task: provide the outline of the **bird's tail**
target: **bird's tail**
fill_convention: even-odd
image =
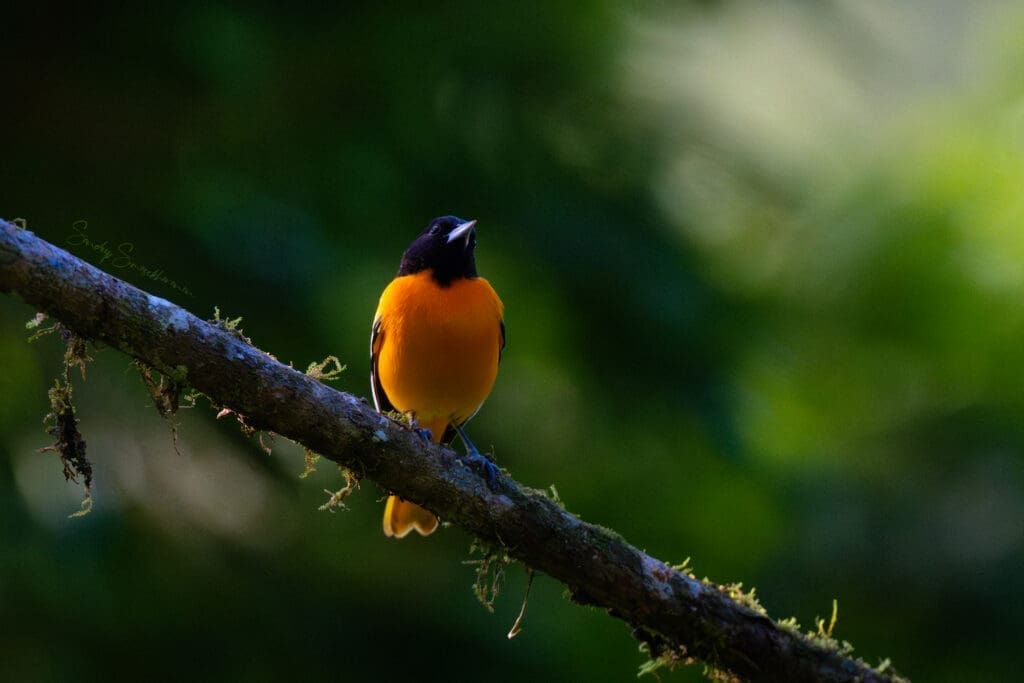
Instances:
[[[387,500],[383,520],[383,531],[387,537],[403,538],[414,529],[423,536],[433,533],[439,525],[439,520],[434,514],[414,503],[402,499],[397,496],[391,495]]]

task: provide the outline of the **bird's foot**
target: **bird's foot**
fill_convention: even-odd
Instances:
[[[410,412],[406,414],[409,426],[424,442],[429,443],[433,442],[433,435],[431,430],[426,428],[421,428],[414,414]]]
[[[476,471],[485,478],[489,489],[496,492],[496,480],[498,473],[498,468],[490,458],[481,454],[477,448],[469,438],[461,424],[453,423],[452,425],[458,433],[466,448],[466,453],[461,459],[465,464]]]
[[[495,463],[488,457],[479,453],[480,452],[475,450],[468,453],[461,458],[464,463],[479,474],[485,479],[490,490],[496,491],[496,480],[499,470]]]

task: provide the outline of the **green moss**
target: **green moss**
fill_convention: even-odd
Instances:
[[[87,488],[87,493],[85,497],[81,502],[79,510],[68,515],[69,519],[77,518],[85,516],[91,512],[93,505],[93,500],[91,494]]]
[[[719,586],[732,600],[753,610],[763,615],[767,615],[767,611],[761,604],[756,596],[756,588],[752,588],[748,591],[744,591],[742,582],[736,582]]]
[[[183,378],[187,375],[187,368],[182,365],[177,366],[173,372],[164,374],[140,360],[136,359],[131,362],[136,368],[160,416],[167,421],[170,426],[173,447],[176,453],[180,455],[177,437],[177,424],[173,418],[181,406],[182,393],[186,386]],[[185,397],[190,407],[194,406],[197,393],[193,392]]]
[[[672,643],[662,636],[641,628],[634,628],[634,636],[641,640],[640,651],[647,655],[647,660],[642,663],[638,669],[637,678],[650,675],[659,680],[661,679],[657,672],[663,669],[671,672],[682,666],[691,666],[702,662],[689,654],[687,646]],[[730,672],[707,663],[703,663],[702,672],[707,679],[717,681],[724,681],[730,683],[742,683],[742,680]],[[724,636],[720,644],[711,648],[712,653],[724,647]]]
[[[240,326],[243,318],[240,316],[233,319],[226,317],[221,317],[219,307],[214,306],[214,317],[207,322],[228,332],[238,339],[252,346],[252,340],[245,335]]]
[[[38,452],[54,452],[58,454],[62,463],[65,479],[76,482],[81,478],[85,493],[80,509],[69,517],[79,517],[89,513],[92,507],[91,485],[92,481],[92,466],[86,455],[86,444],[78,428],[78,421],[73,401],[73,389],[71,379],[71,367],[78,367],[84,380],[86,363],[92,360],[87,353],[86,340],[57,323],[36,333],[29,341],[58,330],[67,343],[63,360],[63,378],[56,378],[53,386],[48,392],[50,411],[44,418],[48,433],[54,440],[51,445],[41,448]],[[38,328],[46,316],[37,315],[29,329]]]
[[[469,551],[471,559],[465,560],[463,564],[475,566],[475,578],[472,589],[479,602],[490,612],[494,611],[493,605],[500,592],[506,568],[515,561],[502,549],[494,547],[478,539],[474,539]],[[472,558],[477,553],[481,554],[481,558]]]
[[[802,636],[815,645],[845,657],[850,656],[854,650],[854,646],[847,641],[840,641],[834,638],[833,634],[838,618],[838,603],[834,598],[832,608],[832,613],[827,625],[824,619],[816,618],[815,622],[816,626],[815,630],[809,630]]]
[[[681,666],[691,665],[698,661],[688,655],[686,647],[682,645],[674,646],[661,636],[652,633],[644,629],[634,629],[634,636],[641,640],[639,651],[647,655],[647,659],[639,666],[637,676],[639,678],[648,675],[660,680],[657,672],[663,669],[672,671]]]
[[[827,622],[822,618],[815,618],[816,629],[803,632],[795,616],[774,622],[781,628],[817,647],[825,649],[845,658],[851,658],[855,648],[849,641],[835,639],[834,634],[838,619],[838,602],[834,598],[831,615]],[[906,679],[898,675],[895,671],[890,660],[886,658],[873,670],[891,676],[894,683],[909,683]],[[860,660],[856,660],[862,665],[871,668],[867,663]]]
[[[62,325],[58,322],[54,322],[50,325],[45,327],[41,326],[48,318],[46,313],[38,312],[33,319],[26,322],[25,327],[28,330],[36,330],[28,339],[28,342],[31,343],[36,341],[43,337],[58,331],[62,329]]]
[[[305,374],[315,379],[323,381],[333,381],[337,380],[347,367],[341,364],[339,359],[335,356],[331,355],[326,358],[320,363],[311,363],[306,370]],[[325,369],[332,364],[333,368],[329,370]]]
[[[416,426],[414,419],[411,413],[408,414],[399,412],[394,410],[390,410],[382,412],[385,416],[395,421],[408,427],[413,428]]]
[[[338,468],[345,480],[345,486],[337,491],[324,490],[330,496],[326,503],[317,508],[321,511],[327,511],[333,513],[338,509],[347,510],[347,507],[344,502],[359,486],[360,476],[351,470],[340,465],[339,464]]]
[[[547,497],[548,498],[562,509],[567,510],[564,502],[561,498],[559,493],[555,485],[551,484],[548,490],[536,490],[536,492]]]
[[[300,479],[304,479],[317,470],[316,469],[315,464],[321,457],[306,447],[304,450],[304,471],[299,476]]]
[[[682,563],[670,566],[672,569],[685,575],[692,579],[696,580],[696,576],[693,572],[693,568],[691,562],[691,557],[687,556]]]
[[[688,656],[686,648],[674,645],[659,635],[634,627],[634,636],[641,641],[640,650],[648,655],[648,659],[640,665],[638,677],[650,674],[657,678],[657,671],[664,669],[672,670],[682,664],[694,664],[697,660]],[[834,599],[830,619],[816,618],[814,630],[803,632],[796,618],[792,617],[775,622],[779,628],[812,645],[833,652],[842,657],[849,658],[855,649],[849,642],[836,639],[834,634],[838,619],[838,603]],[[706,577],[700,580],[705,585],[719,589],[732,601],[767,617],[767,612],[756,597],[756,589],[744,590],[743,583],[717,584]],[[716,668],[712,664],[704,663],[703,673],[710,680],[731,682],[740,680],[731,672]],[[700,644],[699,649],[714,652],[723,651],[727,645],[723,634],[717,643],[713,636],[710,642],[706,641]],[[893,672],[891,661],[885,658],[874,670],[892,676],[894,681],[898,683],[906,681]],[[689,556],[681,563],[672,567],[676,571],[697,580]],[[861,665],[871,667],[862,661],[858,660]]]
[[[34,318],[26,322],[25,328],[29,330],[37,329],[48,317],[46,313],[41,312],[37,312]]]
[[[776,624],[782,629],[801,636],[801,628],[797,618],[794,616],[788,618],[776,621]]]
[[[180,404],[180,396],[184,386],[172,376],[161,372],[141,361],[136,359],[131,362],[137,369],[144,384],[157,410],[161,417],[168,419],[177,412]]]
[[[310,363],[305,372],[306,375],[320,381],[336,381],[347,367],[341,364],[339,359],[332,355],[327,357],[320,363]],[[304,479],[317,470],[315,466],[320,456],[309,449],[304,448],[304,471],[299,475],[299,479]],[[345,507],[341,502],[352,490],[347,486],[337,492],[331,493],[331,499],[320,509],[331,509],[337,506]],[[346,475],[346,482],[350,481]]]

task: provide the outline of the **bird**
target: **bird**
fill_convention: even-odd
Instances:
[[[395,411],[408,417],[411,424],[425,440],[448,445],[458,434],[466,449],[463,461],[482,472],[492,486],[497,470],[493,463],[481,454],[465,433],[464,425],[477,413],[493,388],[505,343],[504,304],[489,282],[477,274],[475,260],[476,222],[450,215],[434,218],[404,251],[397,274],[382,292],[373,322],[370,347],[372,396],[379,412]],[[382,529],[387,537],[403,538],[413,530],[424,536],[434,533],[439,523],[435,514],[412,502],[391,494],[386,501]]]

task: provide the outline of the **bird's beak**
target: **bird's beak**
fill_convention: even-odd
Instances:
[[[448,236],[447,243],[450,244],[455,241],[461,239],[464,241],[464,246],[468,246],[471,233],[477,222],[476,220],[471,220],[459,225],[450,232]]]

